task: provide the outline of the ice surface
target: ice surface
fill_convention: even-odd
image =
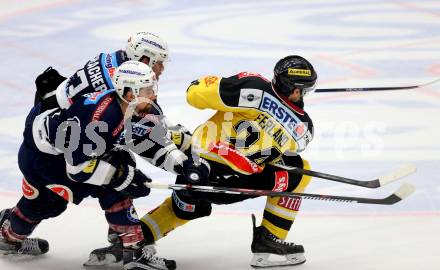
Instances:
[[[33,102],[35,77],[50,65],[65,75],[70,74],[99,52],[110,52],[123,47],[128,35],[139,30],[156,32],[168,41],[172,58],[160,80],[159,101],[169,119],[193,129],[211,115],[211,111],[199,111],[185,104],[184,93],[189,83],[200,76],[216,74],[226,76],[242,71],[254,71],[271,78],[271,70],[277,59],[288,54],[300,54],[310,59],[318,71],[320,87],[366,87],[422,84],[440,77],[440,1],[319,0],[315,1],[177,1],[89,1],[41,0],[22,2],[0,1],[0,77],[2,109],[0,113],[0,208],[13,206],[19,198],[21,178],[16,156],[21,141],[24,119]],[[308,261],[296,269],[430,269],[439,269],[440,188],[438,172],[440,156],[440,83],[422,89],[390,92],[317,94],[306,98],[306,109],[314,121],[316,136],[303,156],[311,162],[313,169],[343,176],[368,180],[388,173],[401,165],[412,163],[417,165],[418,171],[404,180],[416,186],[416,193],[394,206],[362,205],[305,201],[288,240],[304,244]],[[260,198],[228,206],[215,206],[213,216],[189,223],[158,242],[159,254],[177,260],[179,269],[249,269],[251,233],[250,212],[261,216],[265,200]],[[61,217],[42,223],[34,234],[49,240],[52,249],[47,256],[28,261],[0,257],[0,269],[80,269],[90,250],[105,244],[106,223],[95,201],[91,199],[79,206],[72,206]],[[400,184],[394,183],[377,191],[314,179],[306,192],[379,197],[390,194]],[[154,190],[151,196],[136,201],[139,214],[144,214],[164,200],[170,191]],[[172,176],[145,164],[145,171],[157,182],[173,182]]]

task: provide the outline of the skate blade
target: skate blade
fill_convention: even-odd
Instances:
[[[106,254],[104,258],[97,258],[99,257],[94,254],[91,254],[88,261],[83,264],[84,267],[91,268],[99,268],[111,266],[119,266],[119,268],[122,264],[122,260],[118,262],[116,260],[115,256],[114,256],[110,254]]]
[[[267,253],[255,253],[250,263],[250,267],[251,266],[254,268],[268,268],[273,267],[292,266],[301,264],[305,263],[306,259],[305,258],[304,253],[291,254],[287,255],[279,255]],[[276,257],[274,256],[285,260],[269,260],[269,257]]]

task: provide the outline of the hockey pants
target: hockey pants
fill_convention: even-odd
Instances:
[[[147,241],[152,242],[156,241],[177,227],[186,223],[190,220],[211,215],[211,204],[229,204],[245,200],[255,196],[229,194],[193,192],[185,191],[174,191],[172,196],[166,199],[160,206],[153,210],[142,218],[144,235]],[[264,170],[259,174],[247,175],[238,174],[226,166],[218,163],[210,162],[211,167],[210,180],[210,185],[217,186],[269,190],[289,192],[304,192],[312,177],[295,174],[273,166],[266,166]],[[293,223],[301,202],[301,198],[279,197],[268,197],[264,211],[262,225],[279,238],[285,239]],[[310,169],[309,163],[298,156],[294,158],[294,164],[289,165],[307,169]],[[176,182],[181,185],[187,183],[184,177],[178,176]]]

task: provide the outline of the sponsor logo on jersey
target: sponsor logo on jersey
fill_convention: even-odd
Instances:
[[[275,184],[273,189],[272,189],[273,191],[282,192],[287,190],[289,183],[289,175],[287,171],[278,171],[276,172],[275,173]]]
[[[113,64],[113,55],[111,54],[106,54],[105,59],[105,63],[104,65],[107,70],[108,74],[109,74],[110,78],[112,78],[116,69]]]
[[[258,77],[266,81],[270,81],[269,80],[265,78],[265,77],[258,73],[250,72],[242,72],[237,75],[238,79],[240,79],[248,77]]]
[[[189,204],[184,202],[180,199],[176,193],[173,193],[172,197],[173,197],[174,202],[176,203],[177,207],[183,211],[187,212],[191,212],[191,213],[195,212],[195,207],[197,207],[193,204]]]
[[[152,128],[153,127],[149,127],[142,125],[135,124],[132,128],[132,133],[137,136],[141,137],[151,132]]]
[[[205,83],[207,87],[208,87],[213,84],[217,82],[218,81],[218,77],[214,76],[208,76],[204,78]]]
[[[138,123],[132,123],[131,130],[132,130],[131,137],[131,138],[135,137],[136,138],[141,138],[152,131],[153,127],[146,126]],[[127,133],[126,130],[123,130],[119,136],[116,143],[119,144],[125,139]],[[120,130],[122,130],[124,127],[124,123],[122,119],[122,125],[120,129],[119,131],[118,132],[116,128],[112,135],[115,136],[119,133]],[[130,142],[130,138],[126,138],[129,140]]]
[[[278,206],[291,210],[296,211],[298,211],[302,201],[301,197],[281,197],[279,201],[278,202]]]
[[[114,92],[113,88],[112,90],[108,90],[96,92],[85,94],[83,96],[88,98],[84,100],[84,105],[97,104],[100,100],[103,97],[109,93]]]
[[[28,199],[31,200],[32,200],[38,197],[39,193],[38,189],[37,189],[30,184],[24,177],[22,180],[22,188],[23,196]]]
[[[240,95],[238,103],[238,106],[242,107],[257,108],[259,107],[263,93],[263,91],[259,89],[247,88],[242,88],[240,91]]]
[[[109,68],[108,71],[110,78],[113,78],[116,68]]]
[[[268,93],[264,93],[262,103],[261,101],[260,110],[266,112],[278,121],[288,132],[291,135],[297,140],[301,138],[305,133],[307,131],[307,127],[305,125],[289,108],[284,105],[277,99]]]
[[[114,98],[110,96],[106,96],[105,98],[98,106],[95,110],[92,116],[91,122],[98,121],[99,121],[101,117],[105,111],[111,103],[112,102]]]
[[[120,133],[124,127],[124,119],[122,119],[118,125],[115,129],[115,130],[112,131],[112,136],[114,137],[118,135]]]
[[[106,54],[105,59],[105,67],[108,69],[113,67],[112,60],[112,55],[110,54]]]
[[[295,128],[295,133],[300,137],[301,137],[305,134],[306,128],[303,122],[299,123]]]
[[[288,68],[288,75],[294,76],[298,76],[309,77],[312,75],[311,72],[311,70],[303,69]]]
[[[89,174],[93,173],[97,164],[97,159],[92,159],[89,163],[83,170],[84,173],[88,173]]]
[[[67,201],[72,203],[73,201],[73,193],[67,186],[54,184],[52,185],[47,185],[46,187],[61,197]]]

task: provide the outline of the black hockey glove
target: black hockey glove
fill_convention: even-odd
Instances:
[[[190,184],[199,185],[207,185],[209,184],[209,180],[210,166],[208,162],[205,159],[198,157],[194,160],[191,156],[188,159],[183,162],[182,170],[182,174],[187,180]]]
[[[35,82],[37,90],[35,96],[34,102],[34,106],[39,102],[43,102],[43,110],[51,109],[58,107],[58,104],[54,92],[57,88],[66,78],[58,73],[59,72],[51,67],[48,67],[45,71],[36,78]]]
[[[110,182],[109,186],[116,190],[125,194],[129,197],[135,199],[133,198],[138,198],[147,196],[150,192],[150,188],[146,187],[144,183],[151,182],[151,179],[140,171],[140,170],[128,165],[121,169],[117,170],[113,178]]]
[[[136,165],[134,156],[129,152],[123,149],[119,148],[115,148],[102,156],[101,159],[111,164],[116,170],[109,184],[110,187],[116,190],[126,194],[129,198],[138,198],[146,196],[150,194],[150,189],[144,185],[147,182],[151,182],[151,180],[148,176],[144,175],[141,171],[135,168]]]
[[[104,153],[100,158],[101,160],[105,161],[113,166],[113,167],[118,168],[124,165],[129,165],[133,167],[136,167],[136,160],[133,154],[133,153],[126,149],[125,148],[124,150],[122,145],[116,145],[113,149],[108,152]]]

